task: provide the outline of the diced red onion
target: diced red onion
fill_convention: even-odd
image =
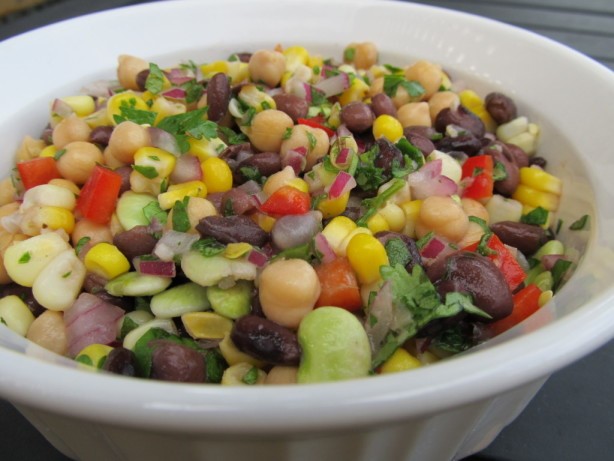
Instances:
[[[542,256],[540,260],[542,264],[544,267],[544,269],[548,271],[552,269],[556,263],[558,261],[562,259],[564,260],[566,258],[562,255],[557,255],[554,254],[550,255],[546,255]]]
[[[195,78],[192,72],[191,72],[186,69],[173,68],[165,72],[165,75],[171,84],[176,85],[181,85],[190,81]]]
[[[163,92],[162,96],[169,98],[176,99],[185,99],[186,97],[186,93],[185,89],[175,87],[177,88],[172,88]]]
[[[325,96],[329,97],[340,94],[349,87],[350,82],[347,74],[342,72],[334,76],[325,79],[318,82],[314,87],[318,90],[323,91]]]
[[[296,149],[291,149],[286,151],[280,155],[281,165],[283,169],[287,166],[291,166],[297,175],[305,169],[306,165],[306,156],[299,151],[300,147]]]
[[[446,248],[447,244],[437,237],[432,237],[427,243],[421,250],[421,255],[427,258],[435,258]]]
[[[325,190],[328,189],[329,199],[335,199],[354,188],[357,184],[353,176],[348,173],[344,171],[339,171],[329,188],[325,188]]]
[[[59,98],[55,98],[52,104],[51,111],[64,119],[74,113],[73,108],[69,104]]]
[[[320,232],[314,238],[314,242],[316,250],[321,254],[321,259],[323,263],[330,263],[336,258],[336,254],[325,236]]]
[[[165,233],[157,243],[154,249],[153,254],[164,261],[173,261],[174,257],[189,251],[193,243],[199,239],[198,234],[190,234],[172,230]]]
[[[222,209],[226,210],[227,204],[230,203],[232,207],[232,210],[235,215],[242,215],[257,208],[261,203],[254,197],[254,194],[251,195],[241,188],[237,187],[229,190],[223,194],[221,205]]]
[[[156,127],[149,127],[148,130],[151,140],[152,146],[162,149],[176,156],[181,156],[181,151],[175,137],[173,135],[166,131]]]
[[[125,313],[123,309],[102,300],[96,296],[88,293],[82,293],[71,307],[64,312],[64,319],[68,344],[68,352],[69,356],[74,357],[84,348],[93,343],[108,344],[114,341],[117,335],[117,322]]]
[[[252,249],[248,255],[247,258],[248,261],[253,264],[260,268],[264,267],[268,261],[269,259],[267,255],[255,249]]]
[[[390,282],[384,283],[375,296],[369,307],[367,318],[376,318],[376,322],[365,321],[365,329],[369,339],[373,353],[376,354],[379,350],[386,336],[391,329],[394,315],[392,302],[393,298],[392,293],[392,287]]]
[[[87,85],[81,88],[81,93],[94,97],[102,98],[106,98],[110,97],[113,93],[112,88],[115,83],[107,80],[98,80]]]
[[[442,161],[438,159],[427,163],[417,171],[408,175],[408,179],[413,199],[425,199],[430,196],[450,196],[458,193],[458,185],[451,179],[441,174],[442,168]]]
[[[340,124],[338,128],[337,127],[336,135],[338,138],[350,136],[353,137],[353,133],[349,130],[345,124]],[[331,143],[332,145],[333,141],[331,138]]]
[[[174,261],[150,260],[144,260],[136,257],[133,262],[135,267],[138,272],[142,274],[158,276],[163,277],[171,277],[171,278],[176,276],[176,267]]]
[[[196,156],[185,154],[178,157],[174,168],[170,176],[171,183],[176,184],[184,183],[190,181],[194,181],[201,180],[203,176],[200,161]]]
[[[336,163],[342,165],[346,164],[348,160],[350,152],[350,148],[345,147],[340,150],[340,151],[335,160]]]

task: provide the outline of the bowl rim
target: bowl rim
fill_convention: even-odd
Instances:
[[[614,314],[605,308],[614,302],[614,285],[594,297],[587,305],[544,327],[520,338],[507,334],[501,336],[496,346],[477,350],[437,365],[402,374],[340,382],[307,385],[310,391],[302,393],[303,386],[280,386],[239,389],[214,386],[166,383],[88,373],[72,368],[65,368],[0,347],[0,395],[19,404],[86,419],[165,430],[182,431],[207,430],[211,432],[237,433],[242,432],[277,433],[345,427],[389,421],[466,405],[541,379],[602,345],[614,336]],[[489,19],[426,5],[383,0],[378,0],[379,7],[389,12],[407,12],[461,19],[471,26],[489,29],[495,28],[512,37],[524,40],[561,56],[606,82],[614,95],[614,78],[608,69],[564,45],[530,32]],[[109,10],[54,24],[0,42],[0,56],[5,48],[18,46],[23,42],[43,39],[49,33],[62,33],[77,24],[89,25],[131,14],[135,10],[164,14],[171,10],[214,5],[215,1],[180,0],[171,2],[158,2]],[[614,227],[612,223],[600,220],[591,231],[593,235],[586,254],[577,271],[590,273],[585,260],[594,258],[608,269],[611,265],[599,258],[603,248],[612,248],[612,237],[604,236],[604,229]],[[574,323],[591,324],[591,330],[578,332],[573,343],[563,340]],[[344,0],[324,1],[318,0],[312,3],[337,7],[350,2]],[[356,9],[377,3],[371,0],[358,0],[352,3]],[[44,381],[32,380],[32,367],[45,376]],[[226,0],[224,8],[242,4],[242,0]],[[267,419],[262,421],[261,411],[268,402]],[[464,371],[450,380],[450,370]],[[289,415],[298,412],[304,417],[299,421]],[[0,327],[0,346],[5,331]],[[81,392],[84,387],[98,392]],[[260,3],[275,5],[281,3],[269,1]],[[560,293],[570,291],[566,285]],[[613,196],[604,194],[602,201]],[[527,361],[527,350],[532,360]],[[496,374],[497,380],[489,381]]]

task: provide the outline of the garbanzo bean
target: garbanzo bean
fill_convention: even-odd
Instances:
[[[76,141],[68,144],[64,147],[65,151],[56,162],[57,168],[63,177],[79,185],[83,185],[90,176],[96,164],[100,164],[104,161],[102,152],[95,144],[83,141]]]
[[[279,52],[271,50],[259,50],[252,54],[248,64],[249,73],[252,81],[257,82],[262,82],[271,87],[277,86],[280,82],[285,69],[286,64],[284,55]]]
[[[467,231],[469,223],[468,218],[460,204],[452,198],[448,196],[430,196],[423,200],[416,226],[416,233],[418,237],[422,237],[431,231],[453,242],[457,242],[464,236]]]
[[[319,279],[313,267],[305,261],[300,259],[287,259],[273,262],[266,266],[260,275],[259,282],[259,298],[264,314],[268,319],[288,328],[297,328],[303,317],[313,309],[321,290]]]
[[[52,140],[57,149],[63,149],[68,143],[79,141],[88,141],[91,131],[91,129],[87,123],[76,115],[72,114],[58,123],[58,124],[54,129],[52,135]]]
[[[418,126],[425,126],[429,127],[432,126],[428,103],[424,102],[410,102],[403,105],[397,109],[397,117],[403,127]]]
[[[306,169],[310,170],[318,160],[328,153],[330,145],[328,136],[324,130],[303,125],[295,125],[289,138],[283,140],[280,149],[280,154],[285,155],[289,150],[302,149],[306,150]]]
[[[135,153],[139,148],[151,145],[151,139],[147,128],[130,121],[124,121],[115,127],[110,137],[108,146],[104,156],[111,155],[124,164],[128,164],[133,163]]]
[[[68,344],[62,312],[58,311],[47,310],[34,320],[29,329],[26,337],[31,341],[47,349],[60,355],[65,355],[68,350]]]
[[[80,191],[79,187],[72,181],[62,178],[55,178],[51,180],[50,180],[48,184],[59,186],[69,190],[75,194],[77,196],[79,195]]]
[[[260,151],[279,152],[286,130],[294,126],[292,119],[284,112],[274,109],[270,109],[257,113],[253,118],[247,134],[252,144]]]
[[[46,147],[46,142],[40,139],[35,139],[26,135],[16,153],[15,158],[17,162],[25,161],[30,160],[39,156],[40,152]]]
[[[212,202],[204,198],[198,197],[190,197],[187,206],[187,213],[190,224],[190,229],[186,232],[196,234],[197,232],[195,228],[199,221],[204,217],[217,215],[217,212]],[[173,210],[171,209],[168,216],[166,226],[167,229],[172,229],[173,215]]]
[[[488,226],[489,220],[489,214],[486,208],[481,203],[476,200],[468,198],[461,199],[461,204],[467,216],[473,216],[482,219]],[[462,248],[479,241],[484,233],[483,226],[470,220],[466,233],[458,242],[458,246]]]
[[[297,378],[298,368],[289,366],[274,366],[268,373],[264,382],[264,384],[275,384],[279,385],[286,384],[297,384]]]
[[[376,45],[371,42],[363,42],[359,43],[352,43],[345,48],[344,53],[344,61],[347,63],[353,64],[356,68],[366,70],[377,63],[378,57],[378,51]]]
[[[109,226],[96,223],[87,219],[81,219],[75,223],[75,227],[71,236],[72,245],[77,245],[82,238],[86,237],[90,239],[88,243],[92,245],[103,242],[110,243],[114,240]]]
[[[16,190],[10,177],[8,177],[0,181],[0,206],[8,204],[14,201],[16,196]]]
[[[460,103],[459,95],[451,91],[441,91],[432,95],[428,102],[429,109],[432,122],[434,123],[438,113],[442,110],[446,108],[456,109]]]
[[[129,55],[120,55],[118,59],[117,76],[120,83],[124,88],[132,90],[139,90],[139,87],[137,83],[137,77],[140,72],[149,68],[148,62],[140,58]]]
[[[438,91],[441,86],[443,75],[441,67],[438,65],[428,61],[420,60],[415,63],[406,69],[405,76],[408,80],[418,82],[425,88],[425,93],[422,97],[423,100],[427,100]]]

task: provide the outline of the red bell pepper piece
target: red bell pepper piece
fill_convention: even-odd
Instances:
[[[93,170],[91,175],[84,185],[78,198],[76,207],[82,214],[86,218],[100,224],[105,224],[109,222],[115,209],[122,182],[122,178],[119,174],[99,165],[97,165]]]
[[[495,234],[491,235],[486,246],[490,251],[486,256],[492,260],[502,273],[508,284],[510,290],[514,291],[518,286],[526,278],[526,274],[513,255]],[[478,249],[479,241],[464,248],[464,250],[474,252]]]
[[[492,323],[488,324],[487,328],[492,337],[500,334],[524,320],[539,309],[539,298],[542,292],[535,284],[529,284],[514,295],[513,298],[514,305],[512,313],[508,316]]]
[[[321,293],[315,305],[316,307],[325,306],[334,306],[344,308],[350,311],[355,311],[361,308],[362,304],[359,285],[355,274],[347,258],[339,257],[330,262],[321,264],[315,268],[316,273],[320,281]]]
[[[307,213],[310,209],[311,205],[311,198],[309,194],[291,186],[286,185],[281,187],[271,194],[264,203],[260,207],[261,211],[270,215],[276,216],[295,215]]]
[[[34,159],[18,163],[17,164],[17,168],[23,185],[26,190],[42,184],[47,184],[50,180],[62,177],[57,168],[55,159],[52,157],[39,157]]]
[[[334,131],[324,125],[324,121],[323,117],[316,116],[311,118],[298,118],[297,121],[299,123],[314,128],[318,128],[324,130],[330,138],[334,135]]]
[[[462,164],[462,179],[466,179],[468,185],[463,189],[462,197],[469,198],[477,200],[486,199],[492,196],[494,184],[493,174],[494,168],[493,157],[489,155],[477,155],[479,156],[470,157]]]

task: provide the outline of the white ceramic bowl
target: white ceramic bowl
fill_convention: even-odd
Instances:
[[[484,448],[521,411],[551,373],[590,352],[614,336],[614,180],[611,126],[614,115],[614,76],[610,71],[568,48],[528,32],[468,15],[413,4],[364,1],[312,0],[305,2],[215,0],[156,3],[97,14],[47,27],[0,43],[3,96],[0,112],[1,171],[9,172],[13,152],[24,135],[38,132],[45,123],[47,103],[56,96],[75,93],[85,83],[112,75],[118,54],[127,53],[169,65],[186,58],[225,57],[231,52],[298,43],[328,56],[338,56],[346,43],[369,40],[378,44],[383,61],[402,64],[423,57],[442,64],[453,76],[460,76],[482,92],[499,88],[514,97],[521,110],[542,126],[541,154],[550,160],[551,171],[564,180],[564,197],[560,216],[567,224],[584,214],[590,214],[590,230],[563,235],[579,260],[577,271],[552,302],[518,327],[462,356],[411,372],[346,382],[295,387],[224,388],[217,386],[172,384],[89,373],[21,339],[0,324],[0,395],[12,402],[62,453],[81,460],[260,460],[454,460]]]

